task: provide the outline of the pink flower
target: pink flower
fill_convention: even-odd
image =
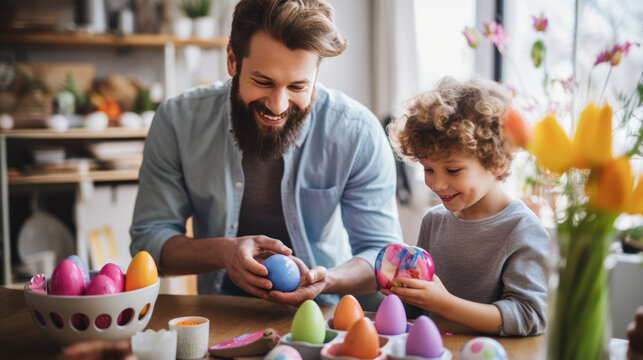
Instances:
[[[467,27],[464,28],[463,34],[465,37],[469,46],[475,49],[479,45],[480,41],[480,37],[475,29]]]
[[[574,83],[574,78],[575,77],[571,76],[566,80],[562,80],[560,81],[563,87],[566,91],[568,91],[572,90]]]
[[[541,13],[542,14],[538,17],[532,16],[533,22],[533,28],[538,32],[546,32],[546,31],[548,24],[548,19]]]
[[[505,85],[505,87],[508,91],[510,93],[511,97],[516,97],[517,92],[515,88],[516,87],[514,87],[510,85]]]
[[[595,62],[595,66],[604,62],[609,62],[611,66],[615,66],[619,64],[623,56],[627,56],[629,54],[629,50],[632,45],[639,46],[641,45],[637,43],[626,42],[622,44],[617,44],[613,46],[612,50],[607,50],[600,53],[597,57]]]
[[[504,54],[504,46],[507,44],[508,40],[507,36],[505,35],[503,26],[495,22],[488,21],[483,24],[483,36],[489,41],[495,44],[501,54]]]

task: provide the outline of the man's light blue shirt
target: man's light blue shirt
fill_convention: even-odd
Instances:
[[[389,242],[402,240],[395,198],[395,170],[393,154],[380,123],[367,108],[338,91],[328,89],[317,83],[314,105],[295,144],[283,154],[284,171],[281,183],[281,195],[284,219],[294,252],[310,268],[319,265],[329,268],[342,264],[355,256],[363,259],[373,266],[378,251]],[[245,179],[253,174],[243,174],[241,151],[236,143],[231,124],[230,109],[231,80],[223,84],[214,84],[193,89],[167,101],[158,108],[145,143],[144,159],[140,172],[139,189],[130,233],[132,237],[131,253],[147,250],[159,265],[162,247],[169,238],[185,233],[186,218],[193,216],[193,238],[236,237]],[[218,293],[222,271],[217,271],[198,275],[198,293]],[[334,303],[339,297],[319,296],[321,302]]]

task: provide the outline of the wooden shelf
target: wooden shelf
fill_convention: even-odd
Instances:
[[[180,39],[171,35],[155,34],[138,34],[122,36],[103,34],[50,33],[13,33],[13,34],[0,34],[0,44],[16,44],[25,45],[29,44],[46,45],[98,46],[133,47],[162,47],[168,44],[173,44],[179,46],[195,45],[200,47],[223,48],[227,45],[227,38],[223,37],[217,37],[210,39],[202,39],[194,37],[186,39]]]
[[[93,130],[81,128],[73,128],[62,132],[49,129],[14,129],[6,131],[0,131],[0,136],[12,139],[99,139],[110,139],[133,138],[146,138],[149,128],[131,129],[120,127],[109,127],[103,130]]]
[[[84,181],[102,182],[123,181],[134,181],[138,180],[139,169],[126,169],[122,170],[93,170],[83,174],[75,172],[65,173],[30,174],[8,175],[8,181],[9,185],[23,185],[46,184],[78,183]]]

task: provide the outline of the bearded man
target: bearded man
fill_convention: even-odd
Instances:
[[[393,155],[379,122],[369,110],[340,92],[326,88],[316,81],[321,59],[340,55],[348,45],[336,27],[332,8],[321,0],[240,0],[235,9],[227,55],[227,69],[232,78],[223,84],[200,87],[168,100],[158,108],[146,141],[133,222],[131,253],[146,250],[152,255],[164,275],[198,274],[198,291],[202,294],[249,294],[276,302],[295,304],[314,298],[323,303],[335,304],[341,294],[366,294],[377,290],[373,267],[377,253],[387,243],[400,240],[400,230],[395,199],[395,171]],[[289,255],[298,265],[301,275],[299,286],[291,293],[273,290],[262,261],[271,254]],[[185,221],[192,215],[194,239],[185,236]]]

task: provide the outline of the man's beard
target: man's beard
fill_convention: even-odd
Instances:
[[[292,146],[299,136],[306,118],[311,111],[314,100],[314,90],[311,97],[311,101],[308,107],[302,109],[295,105],[291,105],[286,111],[286,118],[284,126],[280,128],[269,126],[260,127],[257,123],[255,113],[262,112],[266,114],[276,116],[282,114],[274,114],[258,101],[250,102],[247,107],[239,97],[239,74],[232,78],[231,99],[231,116],[233,131],[238,145],[245,157],[257,157],[264,160],[274,160],[280,158],[288,148]]]

